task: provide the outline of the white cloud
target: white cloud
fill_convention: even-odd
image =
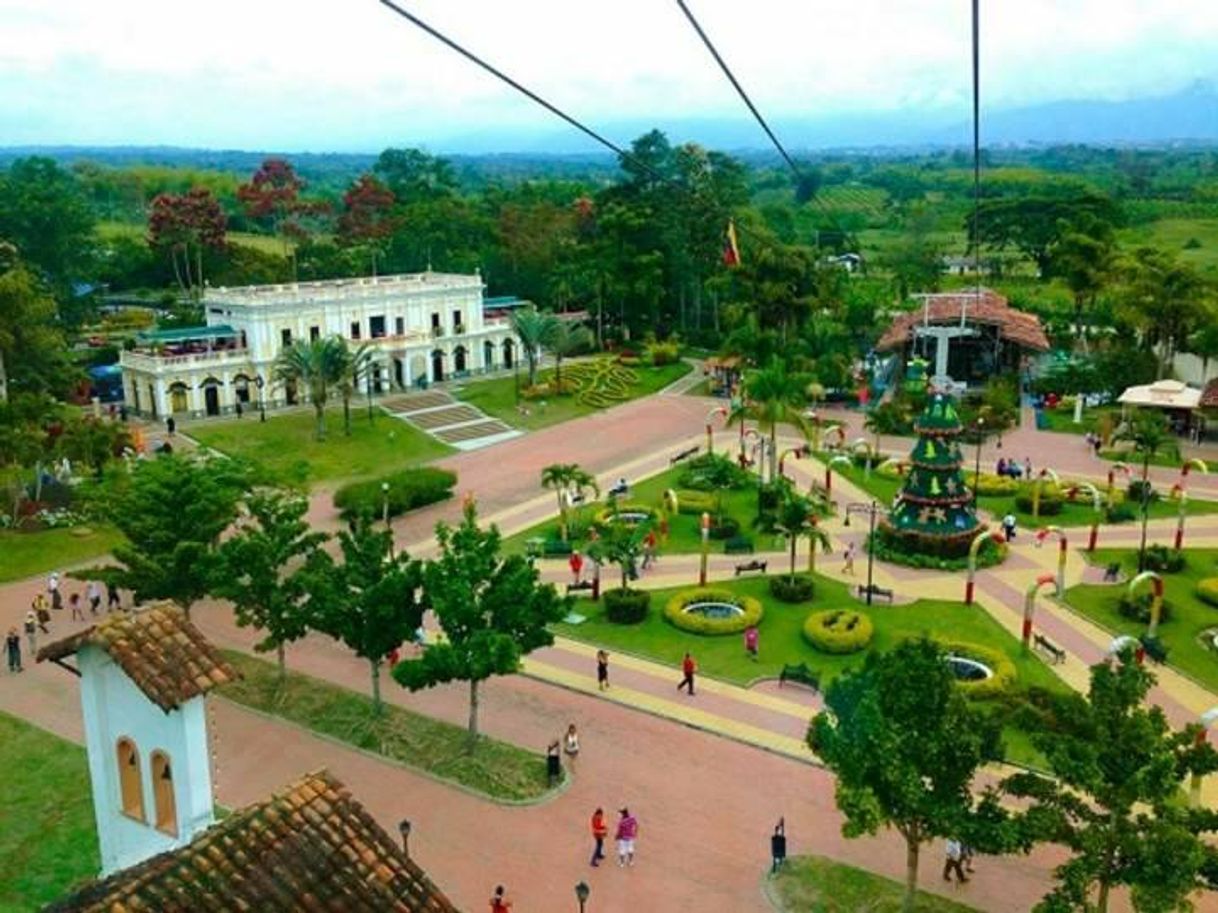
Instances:
[[[156,0],[57,0],[0,0],[0,136],[7,142],[159,142],[266,148],[377,148],[385,142],[466,133],[487,125],[558,123],[373,0],[211,0],[204,4]],[[849,4],[802,0],[689,0],[691,7],[763,110],[774,117],[957,104],[965,113],[969,89],[969,5],[966,0],[854,0]],[[407,7],[539,92],[594,124],[624,118],[742,114],[739,103],[674,2],[646,0],[400,0]],[[1215,72],[1213,49],[1218,41],[1218,4],[1205,0],[993,0],[983,4],[983,84],[987,104],[1010,105],[1064,97],[1120,97],[1164,90]]]

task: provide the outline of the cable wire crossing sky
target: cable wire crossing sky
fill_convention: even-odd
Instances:
[[[0,0],[0,142],[7,144],[160,144],[295,150],[376,150],[393,141],[451,146],[480,133],[515,136],[557,130],[545,113],[371,0],[212,0],[204,6],[137,0],[106,4],[85,0]],[[844,115],[969,113],[969,3],[965,0],[858,0],[848,6],[826,2],[687,0],[766,116],[778,121]],[[402,0],[405,7],[592,125],[747,117],[677,4],[655,0]],[[990,0],[982,4],[985,100],[989,108],[1012,108],[1065,99],[1121,100],[1173,92],[1218,75],[1218,4],[1205,0]]]

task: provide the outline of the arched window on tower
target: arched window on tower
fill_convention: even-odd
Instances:
[[[135,744],[130,738],[122,737],[117,742],[116,748],[119,778],[121,807],[123,813],[141,822],[146,822],[143,800],[139,755]]]
[[[151,754],[151,767],[155,808],[155,825],[158,830],[170,836],[176,837],[178,833],[172,771],[168,756],[158,749]]]

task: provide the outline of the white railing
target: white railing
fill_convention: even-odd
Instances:
[[[180,367],[211,364],[222,365],[243,361],[248,362],[253,359],[249,349],[217,350],[206,352],[170,355],[131,351],[121,352],[120,365],[133,368],[152,371]]]

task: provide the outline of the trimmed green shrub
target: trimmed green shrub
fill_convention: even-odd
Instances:
[[[1019,492],[1020,482],[1007,476],[1000,476],[996,474],[982,472],[979,479],[975,479],[974,473],[965,473],[967,487],[971,490],[976,487],[980,497],[1005,496],[1010,496]]]
[[[709,491],[722,488],[739,489],[751,483],[752,476],[731,459],[721,454],[703,454],[688,461],[678,479],[678,483],[681,488]]]
[[[869,645],[874,635],[874,626],[869,616],[862,612],[851,610],[827,610],[813,613],[806,619],[802,629],[804,637],[810,645],[822,652],[838,655],[860,652]]]
[[[645,620],[650,609],[651,593],[645,590],[611,588],[602,592],[602,600],[608,620],[618,624],[636,624]]]
[[[1137,516],[1136,510],[1127,501],[1123,501],[1104,508],[1104,514],[1106,522],[1113,524],[1128,522],[1133,521]]]
[[[754,549],[754,544],[752,538],[745,535],[738,535],[725,541],[724,548],[724,553],[751,553]]]
[[[1218,577],[1208,577],[1201,580],[1196,584],[1195,595],[1199,600],[1211,606],[1218,607]]]
[[[1059,489],[1049,486],[1045,486],[1041,493],[1039,501],[1039,516],[1053,516],[1061,513],[1063,508],[1064,500]],[[1020,512],[1033,513],[1033,493],[1026,485],[1016,494],[1015,503]]]
[[[351,520],[358,516],[379,517],[383,515],[387,498],[389,516],[394,517],[423,506],[447,499],[457,480],[456,474],[450,471],[431,467],[404,470],[375,478],[343,485],[334,494],[333,503],[345,520]],[[382,490],[383,483],[389,483],[387,492]]]
[[[784,489],[780,485],[767,483],[760,488],[758,500],[759,507],[762,512],[769,511],[773,511],[777,509],[785,493]]]
[[[706,491],[691,489],[680,489],[675,491],[678,505],[678,513],[698,515],[705,512],[714,513],[718,500],[716,496]]]
[[[1149,487],[1149,503],[1153,503],[1159,500],[1160,496],[1150,481],[1145,483],[1140,479],[1135,479],[1129,483],[1127,490],[1127,500],[1134,505],[1141,505],[1143,498],[1143,484]]]
[[[793,577],[782,574],[769,577],[768,585],[771,595],[783,602],[790,603],[806,602],[812,598],[815,586],[814,579],[810,574],[797,574]]]
[[[990,668],[993,674],[990,678],[978,681],[959,681],[958,685],[970,697],[978,699],[988,699],[1009,691],[1017,680],[1017,670],[1012,660],[999,650],[983,645],[969,642],[940,640],[939,644],[947,653],[978,662]]]
[[[971,542],[971,536],[940,542],[920,533],[898,533],[885,524],[878,528],[868,547],[873,550],[876,559],[915,568],[945,570],[962,570],[968,567],[967,553]],[[983,543],[978,555],[977,568],[993,567],[1005,560],[1009,550],[1007,545],[988,540]],[[932,553],[932,548],[947,548],[948,554]],[[925,552],[916,550],[916,545],[924,541],[927,547]]]
[[[1146,549],[1144,561],[1144,569],[1161,573],[1178,573],[1186,567],[1186,558],[1183,551],[1178,551],[1161,544],[1153,544]]]
[[[646,353],[653,366],[661,366],[677,362],[680,357],[680,345],[676,342],[671,341],[667,342],[654,342],[646,345]]]
[[[560,539],[548,539],[543,542],[541,549],[543,557],[556,557],[567,556],[571,554],[573,549],[571,544]]]
[[[709,538],[716,540],[723,540],[732,539],[738,536],[740,532],[740,525],[738,521],[729,516],[724,515],[717,517],[712,517],[711,524],[709,531]]]
[[[1143,592],[1131,597],[1127,591],[1123,591],[1118,598],[1116,606],[1118,612],[1122,617],[1142,623],[1149,624],[1153,594],[1149,592]],[[1164,599],[1160,613],[1160,622],[1165,623],[1171,620],[1174,613],[1174,606],[1170,600]]]
[[[764,614],[764,607],[759,600],[726,590],[710,588],[696,588],[682,591],[670,598],[664,609],[665,619],[677,628],[693,633],[707,635],[718,635],[742,632],[749,627],[759,624]],[[740,608],[743,613],[721,618],[714,618],[696,613],[686,612],[685,608],[692,604],[704,602],[726,603]]]

